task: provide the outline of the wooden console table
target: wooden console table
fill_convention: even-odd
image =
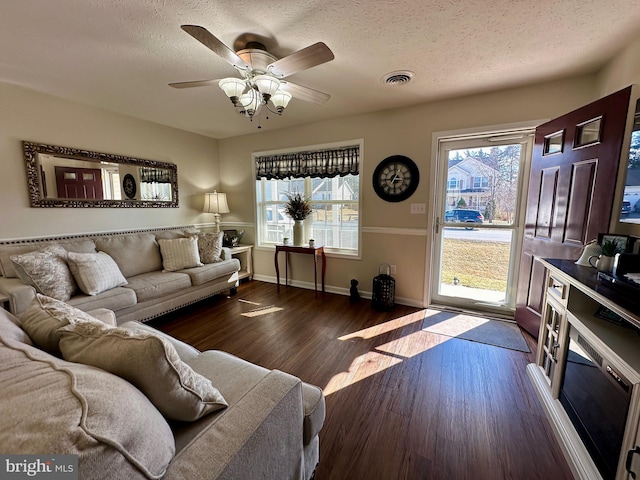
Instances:
[[[312,247],[306,245],[302,246],[282,245],[276,245],[274,259],[277,281],[277,286],[278,292],[280,285],[280,277],[278,259],[279,252],[285,252],[285,285],[288,285],[288,257],[289,253],[297,253],[313,255],[314,275],[314,288],[317,293],[317,259],[319,255],[322,259],[321,280],[322,293],[325,291],[325,281],[326,259],[323,245],[316,245]]]

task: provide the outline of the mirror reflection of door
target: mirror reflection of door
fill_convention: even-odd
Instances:
[[[55,166],[57,194],[57,198],[72,199],[103,199],[103,193],[101,175],[101,169],[76,168]]]
[[[517,275],[519,245],[522,229],[522,209],[521,194],[523,170],[531,155],[533,128],[506,132],[487,134],[482,137],[439,139],[438,154],[438,186],[437,217],[431,268],[431,285],[430,304],[498,315],[512,319],[515,306],[515,279]]]

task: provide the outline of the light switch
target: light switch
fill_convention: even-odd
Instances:
[[[426,214],[426,204],[424,203],[412,203],[411,206],[411,214]]]

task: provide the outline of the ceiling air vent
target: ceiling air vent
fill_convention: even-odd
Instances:
[[[413,79],[414,73],[410,71],[395,71],[387,74],[382,77],[382,83],[395,86],[408,84]]]

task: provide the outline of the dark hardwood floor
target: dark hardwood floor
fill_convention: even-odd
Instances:
[[[429,333],[421,330],[422,316],[420,309],[397,305],[392,312],[375,312],[367,299],[351,305],[347,296],[320,294],[292,287],[281,288],[279,294],[274,284],[252,281],[240,285],[238,294],[232,297],[219,296],[152,322],[156,327],[202,350],[221,349],[270,369],[280,369],[323,388],[326,396],[327,417],[320,435],[320,461],[316,480],[465,479],[573,479],[524,369],[534,355]],[[535,342],[525,335],[531,349],[535,352]]]

